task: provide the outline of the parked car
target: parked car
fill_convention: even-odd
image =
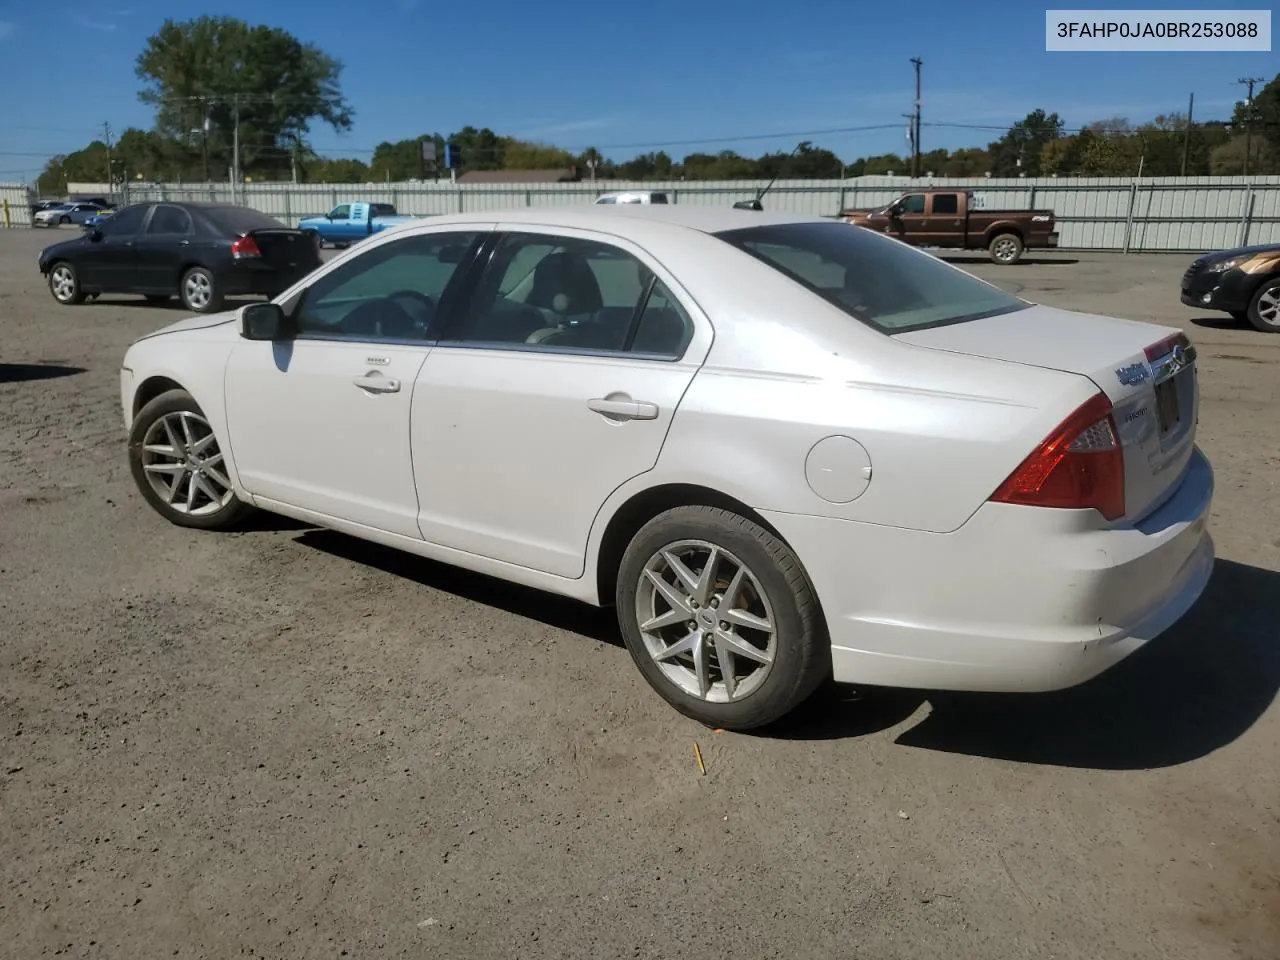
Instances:
[[[1226,312],[1240,322],[1248,322],[1261,332],[1280,333],[1280,244],[1266,244],[1213,252],[1196,259],[1184,273],[1181,283],[1181,301],[1186,305]]]
[[[594,202],[598,204],[668,204],[668,195],[661,191],[626,191],[624,192],[607,193],[598,197]]]
[[[33,219],[38,212],[57,206],[65,205],[67,201],[60,200],[44,199],[30,203],[30,212]]]
[[[1040,692],[1074,685],[1105,670],[1177,621],[1203,592],[1214,562],[1208,520],[1214,473],[1195,443],[1198,393],[1194,346],[1176,329],[1034,305],[893,239],[828,220],[706,206],[497,210],[445,216],[374,237],[312,273],[271,302],[179,322],[134,342],[123,359],[121,387],[131,469],[142,497],[170,523],[207,530],[234,527],[255,506],[531,587],[615,608],[622,637],[645,679],[677,710],[718,728],[753,729],[793,710],[823,680],[936,689]]]
[[[78,202],[74,203],[67,202],[54,205],[41,210],[33,215],[33,225],[45,227],[58,226],[68,224],[82,224],[86,219],[104,212],[105,208],[95,204]]]
[[[386,229],[418,221],[419,217],[398,215],[394,206],[390,204],[355,202],[340,204],[327,214],[300,219],[299,229],[311,232],[317,236],[321,244],[328,243],[342,248]]]
[[[839,218],[856,225],[889,234],[908,244],[948,249],[987,250],[993,262],[1006,265],[1017,263],[1026,249],[1052,249],[1058,246],[1055,215],[1051,210],[988,210],[975,207],[973,191],[938,189],[908,191],[885,207],[863,210],[844,210]]]
[[[80,304],[88,297],[108,293],[142,294],[151,302],[162,303],[177,295],[186,309],[202,314],[222,310],[225,297],[250,294],[273,296],[322,263],[314,238],[257,211],[227,204],[162,202],[137,204],[121,209],[78,238],[46,247],[39,256],[39,271],[47,276],[52,295],[62,304]]]

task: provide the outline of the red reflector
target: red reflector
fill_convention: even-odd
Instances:
[[[1005,481],[990,499],[994,502],[1071,509],[1096,509],[1107,520],[1116,520],[1125,514],[1124,462],[1110,400],[1100,392],[1085,403],[1053,432]]]
[[[261,257],[261,252],[257,245],[255,240],[250,236],[244,236],[233,241],[231,248],[233,257],[238,259],[243,258]]]

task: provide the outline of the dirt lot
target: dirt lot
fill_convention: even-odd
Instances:
[[[1200,344],[1204,397],[1199,439],[1219,471],[1215,525],[1220,561],[1206,597],[1183,624],[1096,683],[1039,698],[955,696],[831,689],[782,729],[758,737],[717,735],[677,716],[642,684],[605,615],[334,535],[272,520],[234,536],[191,533],[166,524],[135,494],[126,465],[115,378],[130,339],[181,315],[124,298],[69,309],[55,305],[36,270],[36,252],[52,235],[18,229],[0,237],[0,957],[142,957],[743,958],[1280,958],[1280,498],[1280,337],[1197,323],[1176,297],[1186,257],[1059,255],[1007,269],[973,260],[972,270],[1049,304],[1178,323]],[[691,751],[696,738],[707,765],[700,777]]]

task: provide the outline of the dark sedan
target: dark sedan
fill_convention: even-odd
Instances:
[[[1193,262],[1183,276],[1181,287],[1181,300],[1185,305],[1226,312],[1241,322],[1247,321],[1260,331],[1280,334],[1280,244],[1269,244],[1219,251],[1205,255]]]
[[[105,293],[143,294],[150,302],[163,303],[176,294],[187,309],[201,314],[221,311],[226,296],[251,295],[276,296],[322,263],[314,238],[253,209],[226,204],[161,202],[133,204],[118,211],[78,238],[53,245],[40,252],[39,267],[57,301],[68,306]]]

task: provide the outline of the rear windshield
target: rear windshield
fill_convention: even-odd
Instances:
[[[763,261],[860,321],[889,334],[977,319],[1027,308],[1030,304],[943,262],[895,240],[872,233],[865,228],[835,221],[828,223],[797,223],[743,228],[717,233],[719,238]]]
[[[203,212],[218,229],[237,235],[245,234],[258,230],[272,230],[287,229],[283,223],[265,214],[250,208],[228,206],[204,208]]]

